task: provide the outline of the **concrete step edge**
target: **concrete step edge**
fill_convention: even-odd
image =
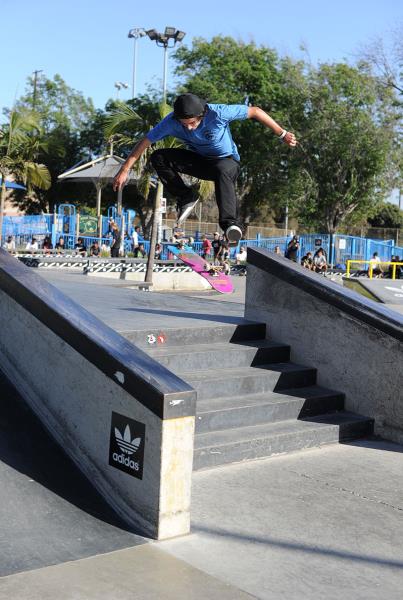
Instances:
[[[241,442],[248,443],[255,440],[264,439],[273,436],[277,436],[301,433],[323,427],[333,428],[357,423],[362,424],[366,422],[370,423],[373,419],[345,411],[338,411],[340,412],[326,414],[319,417],[311,417],[307,419],[281,421],[274,423],[268,423],[238,428],[201,433],[196,433],[195,438],[195,451],[206,449],[213,447],[223,447]],[[234,438],[235,432],[237,436],[235,441]]]
[[[284,362],[264,364],[254,366],[238,367],[230,367],[222,369],[211,369],[196,371],[178,371],[181,377],[186,377],[188,381],[204,379],[211,380],[221,380],[226,378],[224,377],[241,378],[251,376],[256,377],[260,376],[264,377],[268,371],[279,372],[305,372],[317,371],[315,367],[310,367],[287,361],[289,362]]]
[[[251,352],[254,350],[268,349],[269,350],[282,349],[290,350],[290,345],[275,342],[265,339],[262,340],[254,340],[247,342],[228,342],[193,344],[178,346],[151,348],[149,354],[155,359],[166,356],[179,356],[186,353],[209,353],[223,351],[234,351],[234,352],[243,350]]]
[[[279,393],[270,391],[246,395],[222,397],[216,399],[208,398],[204,398],[197,401],[197,415],[203,415],[223,411],[238,410],[242,408],[251,408],[269,405],[295,403],[312,400],[326,400],[340,398],[344,398],[344,394],[340,392],[330,390],[319,394],[313,393],[306,393],[306,388],[296,388],[295,392],[300,391],[304,394],[292,395],[284,394],[284,390]],[[312,388],[315,386],[308,386],[307,387]]]

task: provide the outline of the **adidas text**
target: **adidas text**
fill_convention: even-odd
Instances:
[[[124,465],[134,470],[135,471],[139,471],[139,463],[132,460],[128,457],[123,454],[117,454],[115,451],[112,456],[112,457],[114,461]]]

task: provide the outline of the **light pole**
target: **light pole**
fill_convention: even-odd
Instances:
[[[137,59],[137,40],[142,37],[146,36],[146,32],[144,28],[135,27],[130,30],[128,34],[128,38],[133,38],[134,42],[133,59],[132,84],[132,98],[135,98],[136,92],[136,81]]]
[[[154,29],[147,30],[146,33],[150,40],[155,41],[157,45],[164,48],[164,58],[163,81],[163,96],[164,102],[166,101],[167,79],[168,51],[169,48],[173,48],[177,43],[182,41],[186,34],[185,32],[178,30],[174,27],[169,27],[167,26],[164,33],[161,33]]]
[[[145,31],[151,41],[155,41],[157,45],[164,48],[163,92],[163,102],[166,103],[167,79],[168,49],[174,47],[177,42],[181,42],[185,36],[185,32],[178,30],[174,27],[167,26],[163,34],[154,29]],[[147,267],[145,281],[151,283],[152,279],[154,262],[154,254],[158,231],[161,220],[161,198],[163,194],[163,184],[159,181],[155,197],[152,227],[150,243],[150,249],[147,262]]]
[[[33,97],[32,101],[33,109],[34,111],[36,109],[37,91],[37,87],[38,75],[44,71],[42,70],[36,70],[32,73],[34,74],[33,87]]]
[[[117,90],[116,95],[117,100],[119,97],[119,93],[120,89],[128,89],[129,85],[126,83],[118,81],[116,81],[114,85],[114,86]]]

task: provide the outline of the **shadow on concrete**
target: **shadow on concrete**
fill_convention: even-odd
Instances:
[[[371,564],[379,566],[403,570],[403,561],[393,560],[375,556],[363,555],[345,551],[299,543],[285,541],[277,539],[255,535],[250,535],[239,533],[221,528],[214,529],[198,525],[192,527],[192,533],[199,533],[214,537],[219,537],[231,539],[243,542],[268,546],[296,552],[302,552],[308,554],[326,556],[339,560],[346,560],[364,564]]]
[[[140,313],[153,314],[160,317],[162,315],[184,319],[184,318],[216,322],[234,324],[238,324],[245,320],[241,317],[233,316],[226,316],[221,314],[199,313],[179,311],[174,310],[170,311],[158,309],[134,308],[121,307],[120,310]]]
[[[403,446],[393,442],[388,441],[375,435],[360,440],[344,441],[340,442],[345,445],[360,447],[391,452],[403,453]]]
[[[105,523],[111,525],[131,534],[141,534],[127,526],[106,502],[47,432],[40,422],[0,370],[0,462],[10,466],[16,471],[23,474],[86,513]]]

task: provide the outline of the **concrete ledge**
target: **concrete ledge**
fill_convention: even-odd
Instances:
[[[191,387],[64,295],[14,258],[0,249],[0,366],[52,435],[106,499],[129,524],[158,539],[184,534],[189,531],[190,491],[193,451],[195,392]]]
[[[156,261],[154,265],[152,278],[153,282],[152,289],[156,291],[179,290],[190,290],[195,291],[211,289],[211,287],[207,281],[188,266],[179,261]],[[146,261],[130,259],[111,260],[89,259],[87,264],[84,268],[84,273],[89,276],[96,277],[96,276],[113,278],[130,282],[137,282],[144,281],[146,270]]]
[[[270,338],[290,345],[292,350],[292,360],[318,368],[318,383],[346,393],[346,409],[375,418],[375,432],[401,444],[403,437],[403,403],[401,397],[403,386],[403,356],[402,352],[403,328],[403,318],[397,313],[360,295],[303,268],[293,262],[262,249],[248,249],[248,270],[245,318],[266,322]]]
[[[289,260],[273,254],[266,250],[250,248],[248,253],[248,262],[265,272],[269,273],[286,282],[337,308],[390,335],[403,342],[403,318],[387,308],[375,305],[356,293],[339,286],[335,286],[333,282],[312,272]]]

